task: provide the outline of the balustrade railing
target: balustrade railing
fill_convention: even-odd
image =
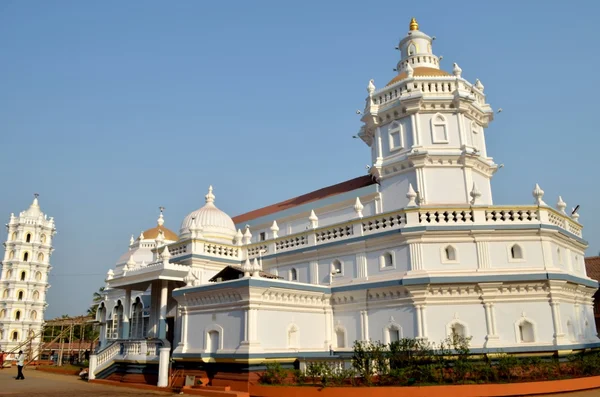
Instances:
[[[149,359],[158,359],[159,349],[162,345],[161,340],[143,340],[115,340],[104,349],[97,353],[94,371],[96,373],[107,367],[117,358],[127,360],[127,356],[145,356]]]
[[[399,229],[423,226],[436,226],[517,225],[544,224],[558,227],[578,237],[582,237],[582,226],[577,222],[565,214],[550,207],[526,206],[513,207],[507,206],[471,206],[461,208],[419,207],[400,210],[376,215],[365,218],[356,218],[351,221],[280,237],[248,245],[248,252],[250,257],[263,256],[326,244],[367,235],[371,235]]]

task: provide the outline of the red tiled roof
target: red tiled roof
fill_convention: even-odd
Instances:
[[[364,187],[372,185],[376,183],[370,175],[365,175],[311,192],[279,203],[248,212],[237,216],[233,218],[234,223],[237,224],[275,213],[308,203],[336,195],[352,191]]]
[[[600,281],[600,256],[595,256],[593,257],[589,257],[585,258],[585,261],[587,276],[597,281]]]

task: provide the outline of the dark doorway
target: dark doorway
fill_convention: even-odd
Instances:
[[[171,353],[174,349],[174,338],[175,322],[175,318],[173,317],[167,317],[166,320],[167,329],[166,334],[166,338],[169,342],[171,346]]]

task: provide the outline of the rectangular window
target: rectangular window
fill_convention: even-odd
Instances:
[[[265,241],[266,239],[266,233],[264,232],[260,232],[259,239],[259,241]]]

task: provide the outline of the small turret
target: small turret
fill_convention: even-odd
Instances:
[[[311,210],[311,212],[309,218],[310,223],[312,228],[315,229],[318,227],[318,218],[315,213],[314,210]]]
[[[277,223],[275,219],[270,229],[272,232],[273,239],[278,237],[279,228]]]

